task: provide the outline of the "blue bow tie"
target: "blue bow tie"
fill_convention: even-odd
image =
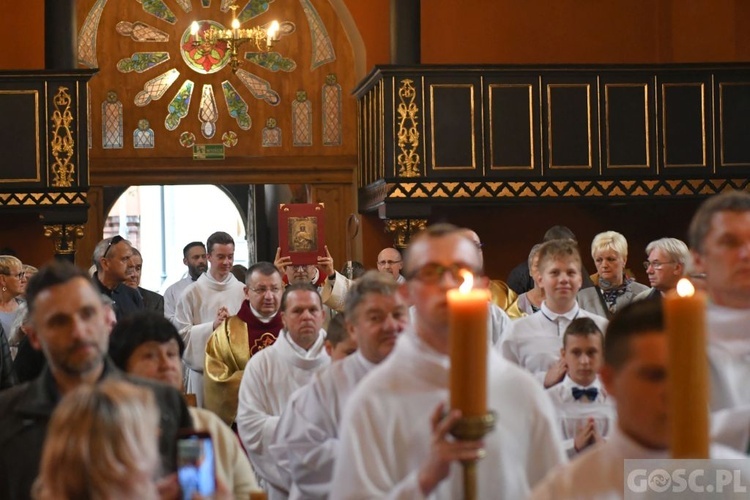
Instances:
[[[572,394],[575,400],[581,399],[581,397],[586,396],[588,400],[592,401],[596,400],[599,392],[597,388],[593,387],[587,389],[583,389],[578,387],[572,387]]]

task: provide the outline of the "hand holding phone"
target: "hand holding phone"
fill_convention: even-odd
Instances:
[[[189,431],[179,433],[177,444],[177,473],[181,491],[181,499],[186,500],[198,500],[206,498],[212,498],[216,492],[215,453],[213,442],[209,433],[205,432]]]

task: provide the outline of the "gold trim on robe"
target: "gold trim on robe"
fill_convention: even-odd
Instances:
[[[215,413],[228,425],[232,425],[235,419],[238,405],[238,393],[245,367],[251,356],[274,343],[277,336],[269,332],[263,333],[260,338],[255,341],[253,347],[249,346],[247,323],[237,316],[232,316],[222,323],[211,335],[206,347],[206,356],[204,377],[204,404],[205,408]]]

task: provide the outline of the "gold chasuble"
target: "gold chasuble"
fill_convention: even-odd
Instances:
[[[491,293],[491,299],[493,303],[505,311],[511,319],[519,318],[525,315],[524,313],[520,311],[516,303],[517,295],[506,283],[500,280],[491,280],[489,284],[489,289]]]
[[[235,419],[238,403],[238,392],[246,364],[252,356],[274,343],[283,325],[278,312],[267,324],[259,320],[250,310],[249,303],[245,300],[238,314],[227,319],[213,332],[207,344],[204,386],[204,402],[205,408],[216,413],[224,422],[231,426]]]

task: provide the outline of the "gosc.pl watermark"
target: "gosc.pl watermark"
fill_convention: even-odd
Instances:
[[[735,499],[750,499],[750,459],[727,459],[693,460],[661,459],[657,460],[625,460],[624,471],[624,500],[661,499]]]

